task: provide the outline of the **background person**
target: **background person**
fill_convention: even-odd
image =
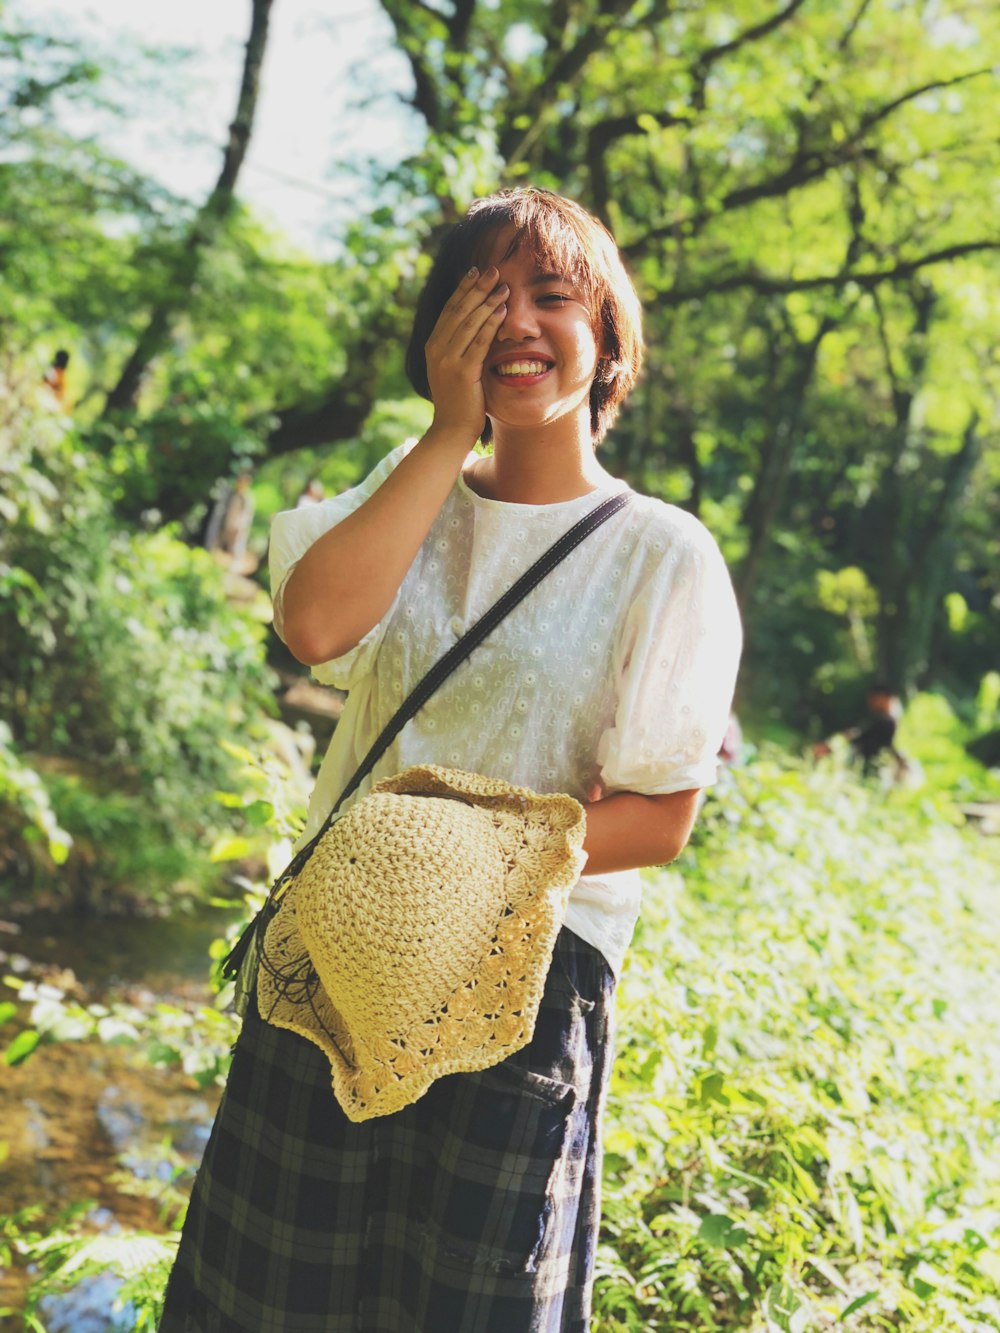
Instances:
[[[295,508],[299,509],[320,503],[324,499],[325,491],[322,482],[317,478],[312,478],[307,483],[297,500]]]
[[[255,508],[251,487],[253,474],[248,470],[240,473],[232,484],[225,488],[213,507],[206,527],[205,542],[206,549],[219,555],[227,564],[241,566],[244,560]]]
[[[884,756],[889,755],[893,762],[893,776],[895,781],[901,781],[910,770],[910,762],[895,744],[895,737],[903,712],[901,700],[895,692],[885,685],[875,684],[868,688],[865,697],[868,716],[866,721],[841,733],[850,743],[852,754],[861,761],[863,775],[870,776],[876,772]],[[821,741],[813,749],[814,757],[820,758],[829,755],[832,747],[828,741]]]
[[[43,376],[43,381],[49,388],[57,402],[64,410],[68,408],[66,392],[66,373],[70,357],[69,351],[60,348],[56,352],[50,365]]]

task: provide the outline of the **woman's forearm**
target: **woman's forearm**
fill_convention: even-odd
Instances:
[[[328,661],[350,650],[384,616],[457,477],[472,443],[467,432],[432,427],[367,501],[308,548],[284,584],[282,599],[282,631],[286,644],[298,660],[308,665]]]
[[[311,666],[347,653],[384,616],[456,479],[465,458],[482,431],[487,412],[482,381],[485,358],[506,313],[507,284],[499,282],[499,270],[492,265],[482,273],[475,267],[466,274],[442,309],[424,349],[428,386],[434,407],[434,423],[414,449],[398,465],[375,494],[356,511],[311,546],[287,579],[282,598],[282,630],[287,646],[300,661]]]
[[[665,864],[673,860],[687,843],[697,812],[699,791],[695,789],[663,795],[647,796],[629,792],[618,793],[586,804],[587,824],[584,849],[588,856],[584,875],[597,875],[644,866]]]

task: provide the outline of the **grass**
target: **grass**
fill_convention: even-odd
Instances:
[[[806,1333],[810,1330],[908,1329],[918,1333],[1000,1329],[1000,1167],[994,1147],[1000,1123],[1000,1013],[995,994],[1000,935],[1000,845],[961,830],[934,803],[883,792],[832,766],[819,770],[764,760],[737,774],[707,809],[700,835],[676,868],[651,875],[640,926],[621,987],[619,1052],[609,1108],[604,1226],[595,1328],[600,1333],[661,1329]]]

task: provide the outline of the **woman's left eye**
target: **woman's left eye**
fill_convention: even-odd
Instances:
[[[538,299],[543,303],[548,302],[559,304],[568,303],[572,298],[565,294],[559,293],[546,293]]]

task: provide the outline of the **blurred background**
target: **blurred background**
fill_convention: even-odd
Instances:
[[[0,0],[0,910],[10,991],[0,1009],[8,1039],[11,1208],[45,1207],[7,1226],[19,1310],[27,1251],[51,1234],[55,1207],[88,1193],[121,1222],[121,1191],[95,1166],[39,1184],[38,1161],[74,1163],[88,1133],[113,1161],[131,1122],[158,1143],[209,1119],[232,1030],[206,989],[207,947],[219,953],[288,851],[316,760],[334,727],[342,700],[312,685],[270,632],[265,559],[271,515],[342,491],[430,418],[401,370],[413,307],[441,231],[479,194],[528,182],[575,196],[613,229],[646,307],[644,377],[603,450],[606,468],[700,516],[723,546],[743,609],[748,641],[721,785],[683,875],[690,895],[721,893],[736,919],[745,889],[731,847],[781,846],[784,858],[764,869],[791,928],[805,899],[868,921],[873,958],[891,956],[872,899],[929,874],[936,919],[966,925],[946,954],[987,987],[987,944],[995,949],[1000,781],[1000,402],[997,90],[1000,14],[987,0],[337,0],[175,0],[170,6],[112,0]],[[701,1233],[697,1217],[682,1258],[712,1300],[690,1306],[618,1237],[605,1270],[604,1328],[830,1328],[794,1246],[737,1283],[711,1266],[749,1244],[743,1222]],[[984,1304],[935,1307],[910,1249],[887,1264],[916,1304],[849,1276],[835,1315],[850,1327],[998,1328]],[[28,1303],[52,1330],[141,1326],[155,1281],[133,1303],[98,1294],[93,1323]],[[178,1077],[154,1108],[136,1101],[153,1084],[101,1063],[120,1038]],[[134,1222],[161,1229],[178,1215],[161,1191],[184,1168],[162,1162],[130,1171],[148,1187]],[[687,1234],[655,1189],[665,1169],[636,1158],[638,1136],[621,1158],[650,1191],[627,1211]],[[716,1034],[675,1080],[699,1107],[725,1024],[709,996],[703,1026]],[[924,913],[914,918],[915,997],[946,967]],[[959,1107],[927,1107],[923,1161],[943,1165],[942,1126]],[[52,1105],[91,1078],[73,1130],[50,1123]],[[815,841],[812,887],[788,873],[804,828]],[[668,955],[679,923],[664,905],[652,954]],[[59,1050],[48,1097],[31,1096],[32,1071]],[[704,973],[719,976],[718,934],[709,928]],[[197,1114],[166,1103],[180,1090],[207,1099]],[[941,1265],[970,1263],[980,1279],[982,1242]],[[702,1216],[737,1216],[721,1194]],[[60,1042],[90,1040],[82,1065]],[[666,1035],[645,1033],[643,1050],[668,1049]],[[829,1182],[803,1146],[798,1165]],[[775,1025],[788,997],[753,1025]],[[955,1185],[951,1223],[969,1202]]]

